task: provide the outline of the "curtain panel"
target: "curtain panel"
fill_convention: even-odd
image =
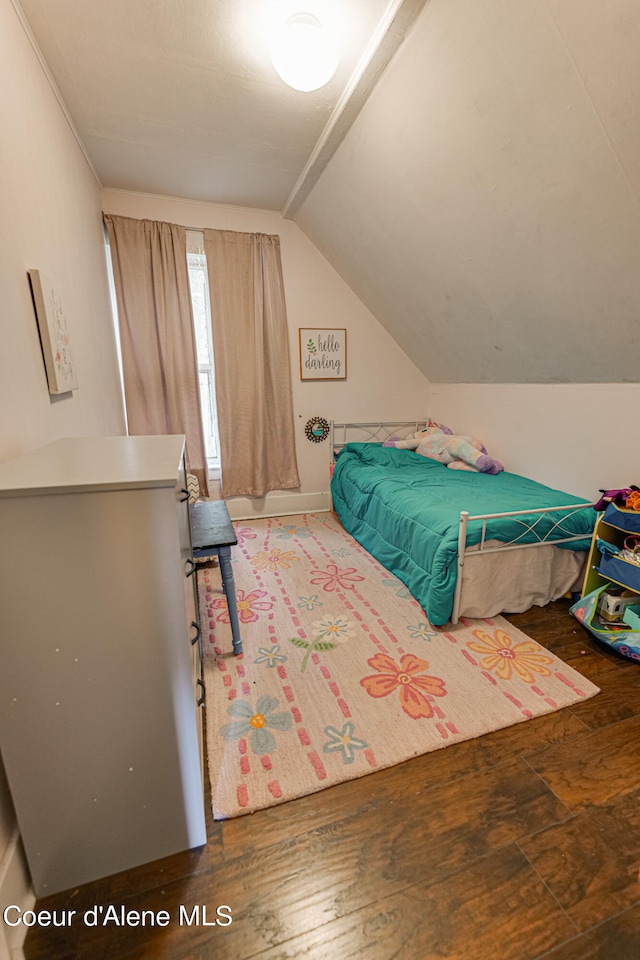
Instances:
[[[128,430],[131,435],[185,434],[188,470],[198,477],[202,494],[208,496],[208,476],[199,393],[197,357],[188,275],[185,228],[174,224],[109,215],[104,214],[109,239],[118,312]]]
[[[204,234],[210,293],[223,496],[263,497],[268,491],[300,488],[296,457],[288,329],[280,253],[280,240],[278,236],[205,229]]]

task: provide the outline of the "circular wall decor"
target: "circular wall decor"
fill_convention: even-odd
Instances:
[[[329,434],[330,430],[329,424],[326,419],[319,417],[313,417],[305,424],[305,434],[310,441],[318,443],[324,441]]]

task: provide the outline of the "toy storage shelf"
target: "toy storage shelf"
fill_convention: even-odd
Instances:
[[[604,513],[598,516],[595,526],[581,598],[571,606],[571,613],[599,640],[622,655],[640,663],[640,565],[621,555],[622,550],[632,546],[626,538],[634,537],[633,545],[640,540],[640,512],[625,510],[609,504]]]
[[[582,598],[608,583],[615,583],[640,595],[640,565],[632,564],[606,555],[598,548],[598,540],[604,541],[621,549],[627,537],[634,534],[640,536],[640,512],[619,509],[611,504],[597,520],[590,549],[582,594]]]

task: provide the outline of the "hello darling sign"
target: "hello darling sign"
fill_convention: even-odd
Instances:
[[[325,329],[299,328],[300,358],[300,374],[301,380],[331,380],[346,379],[346,329]]]

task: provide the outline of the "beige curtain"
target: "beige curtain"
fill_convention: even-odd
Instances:
[[[205,229],[204,236],[210,290],[223,496],[263,497],[268,491],[300,487],[295,447],[288,332],[280,255],[280,242],[277,236]]]
[[[108,232],[117,302],[123,369],[125,397],[129,433],[134,435],[185,434],[188,470],[198,477],[202,494],[208,496],[207,467],[199,394],[197,359],[187,265],[185,228],[173,224],[108,215],[103,215]]]

